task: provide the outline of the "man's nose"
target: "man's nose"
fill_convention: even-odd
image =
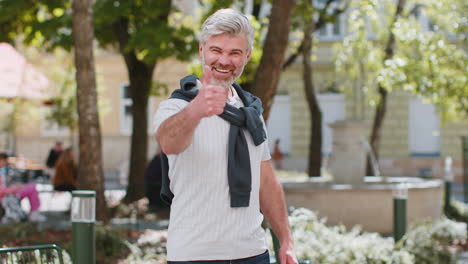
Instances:
[[[223,55],[221,55],[218,59],[218,64],[223,65],[228,65],[230,64],[230,60],[229,56]]]

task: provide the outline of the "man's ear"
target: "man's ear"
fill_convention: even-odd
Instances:
[[[199,54],[200,58],[204,57],[202,55],[203,49],[203,45],[200,41],[199,44]]]
[[[251,51],[250,49],[247,53],[247,61],[249,61],[251,57]]]

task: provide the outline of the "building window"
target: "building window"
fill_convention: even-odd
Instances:
[[[337,20],[334,24],[331,24],[332,28],[332,35],[335,36],[340,36],[342,32],[341,25],[341,17],[339,16],[338,15]]]
[[[120,130],[121,134],[126,136],[131,135],[133,123],[131,107],[132,109],[132,100],[130,96],[130,89],[129,84],[123,84],[121,87],[120,118]],[[151,131],[151,127],[150,122],[151,118],[152,100],[148,100],[148,133],[152,132]]]
[[[55,122],[46,119],[42,122],[42,126],[41,133],[42,131],[42,136],[52,136],[50,137],[57,136],[68,136],[69,134],[69,129],[65,127],[61,127]]]
[[[337,18],[336,22],[334,23],[328,23],[324,25],[316,32],[316,36],[319,40],[324,41],[335,41],[341,39],[343,35],[343,20],[342,18],[343,14],[340,14]],[[325,0],[315,0],[314,2],[314,6],[318,9],[323,9],[327,1]],[[337,1],[337,2],[330,5],[330,9],[328,10],[334,10],[334,9],[338,4],[339,6],[340,1]]]
[[[120,122],[120,126],[121,134],[125,135],[129,135],[131,134],[132,126],[132,116],[131,112],[132,100],[130,96],[129,91],[130,88],[128,84],[125,84],[121,86],[121,109]]]

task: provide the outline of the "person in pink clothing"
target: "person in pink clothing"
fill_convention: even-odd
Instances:
[[[25,198],[28,198],[30,205],[30,213],[28,219],[33,222],[42,222],[46,220],[44,215],[39,212],[40,204],[39,196],[36,187],[34,183],[22,184],[8,184],[9,169],[11,170],[8,166],[7,160],[8,156],[4,153],[0,153],[0,202],[5,195],[14,194],[21,200]]]

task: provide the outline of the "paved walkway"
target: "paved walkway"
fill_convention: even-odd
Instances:
[[[461,255],[460,253],[459,260],[457,262],[457,264],[468,264],[468,251],[463,252]]]

